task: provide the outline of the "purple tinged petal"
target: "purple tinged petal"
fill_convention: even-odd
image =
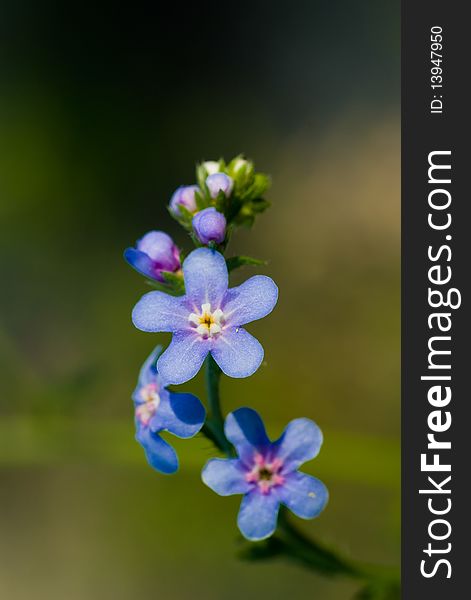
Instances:
[[[174,271],[180,267],[179,251],[170,236],[164,232],[160,231],[151,231],[144,235],[137,243],[137,250],[142,252],[149,256],[159,270]]]
[[[239,326],[262,318],[269,314],[276,305],[278,297],[278,289],[273,280],[269,277],[261,275],[257,275],[252,277],[239,286],[228,290],[223,300],[222,307],[225,317],[231,324]]]
[[[178,470],[178,458],[174,449],[157,434],[152,432],[148,427],[139,427],[136,434],[136,439],[144,448],[146,457],[150,465],[157,470],[163,473],[170,474]]]
[[[190,253],[183,263],[183,271],[187,298],[196,310],[200,311],[202,304],[210,303],[212,311],[219,308],[223,297],[228,287],[228,273],[224,257],[219,253],[213,250],[206,248],[199,248]]]
[[[124,257],[128,264],[141,274],[152,279],[163,281],[163,279],[156,270],[154,262],[150,259],[148,255],[134,248],[127,248],[124,253]]]
[[[328,491],[325,485],[319,480],[311,476],[298,472],[293,472],[286,476],[284,484],[274,489],[281,503],[291,510],[296,516],[306,519],[314,518],[323,510],[328,500]]]
[[[252,541],[258,541],[266,538],[273,534],[276,528],[279,506],[279,501],[274,493],[262,494],[257,490],[253,490],[243,498],[237,520],[240,531],[246,538]]]
[[[191,438],[199,432],[205,420],[206,411],[200,400],[195,396],[191,394],[181,393],[175,393],[166,391],[160,395],[160,403],[155,414],[150,422],[150,429],[155,432],[165,430],[181,438]]]
[[[160,291],[153,291],[146,294],[141,298],[133,309],[132,320],[135,326],[142,331],[153,332],[171,332],[189,327],[188,320],[189,311],[185,304],[184,297],[174,297]]]
[[[208,342],[193,332],[178,331],[174,333],[172,341],[168,347],[160,357],[157,363],[157,369],[162,379],[166,385],[174,384],[176,385],[184,383],[192,378],[198,373],[205,358],[209,351]]]
[[[210,207],[198,212],[193,218],[192,225],[197,237],[202,244],[207,244],[210,242],[220,243],[224,240],[226,231],[226,220],[224,215],[216,210],[214,207]]]
[[[283,460],[285,470],[292,471],[296,470],[301,464],[314,458],[319,452],[322,444],[323,438],[322,432],[316,423],[306,418],[299,418],[290,422],[285,429],[282,435],[274,444],[276,451],[277,457]]]
[[[245,330],[239,327],[224,329],[222,333],[214,339],[211,351],[212,356],[224,373],[229,376],[235,378],[243,378],[252,375],[259,367],[263,361],[264,351],[260,342]]]
[[[251,465],[255,453],[261,452],[262,454],[270,445],[270,441],[267,436],[263,422],[260,416],[255,410],[244,407],[234,411],[227,416],[224,429],[227,439],[234,445],[241,460],[247,464]]]
[[[225,496],[237,494],[245,494],[249,492],[252,486],[245,480],[245,471],[242,467],[239,459],[211,459],[206,464],[202,471],[202,479],[205,484],[215,492],[221,496]]]
[[[208,176],[206,180],[206,184],[208,188],[211,197],[216,198],[221,190],[227,197],[231,194],[233,187],[233,180],[227,175],[223,173],[215,173]]]
[[[195,192],[199,190],[198,186],[194,185],[187,186],[182,186],[177,189],[172,196],[169,205],[170,209],[173,214],[177,216],[181,216],[180,206],[185,207],[188,211],[192,212],[196,211],[197,208],[195,196]]]

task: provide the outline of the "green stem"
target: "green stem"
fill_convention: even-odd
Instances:
[[[220,403],[219,386],[221,371],[219,367],[209,353],[206,359],[206,385],[208,405],[208,417],[202,432],[223,452],[229,456],[233,456],[233,450],[224,433],[224,419]]]
[[[397,569],[355,562],[340,556],[336,553],[324,547],[308,537],[296,527],[288,517],[287,510],[284,508],[280,509],[278,535],[282,553],[287,555],[305,567],[329,576],[338,575],[352,578],[370,585],[380,585],[381,588],[397,592],[400,579]]]

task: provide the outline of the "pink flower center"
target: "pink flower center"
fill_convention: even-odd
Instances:
[[[254,464],[251,470],[245,476],[246,481],[250,483],[256,483],[260,491],[264,494],[268,494],[272,487],[283,484],[285,480],[283,476],[280,473],[283,466],[283,460],[276,458],[269,463],[261,454],[257,453],[254,456]]]
[[[158,393],[158,387],[156,383],[150,383],[140,388],[139,395],[142,401],[142,404],[137,405],[135,413],[142,425],[147,426],[157,410],[160,403],[160,397]]]

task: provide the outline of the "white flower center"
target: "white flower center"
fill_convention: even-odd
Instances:
[[[207,338],[212,337],[220,333],[224,324],[224,312],[219,308],[212,312],[210,303],[204,303],[201,308],[201,313],[191,313],[188,318],[190,323],[202,337]]]
[[[139,390],[139,394],[142,400],[142,404],[139,404],[136,408],[136,416],[144,426],[148,425],[152,417],[157,410],[160,403],[160,397],[157,390],[157,386],[155,383],[151,383],[144,386]]]

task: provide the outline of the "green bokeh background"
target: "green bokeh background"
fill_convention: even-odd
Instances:
[[[134,439],[130,397],[140,365],[155,344],[168,338],[134,330],[129,312],[147,286],[122,260],[122,250],[148,229],[162,228],[189,250],[189,240],[166,213],[166,203],[177,185],[194,182],[193,162],[245,153],[273,177],[272,208],[258,220],[254,230],[237,234],[230,250],[270,260],[263,272],[273,277],[280,287],[280,302],[271,316],[249,327],[266,347],[266,363],[250,380],[223,380],[224,410],[250,404],[262,414],[272,435],[277,437],[288,420],[302,415],[315,419],[326,434],[322,453],[306,469],[327,483],[332,499],[320,519],[298,524],[318,539],[355,559],[397,566],[399,557],[399,2],[335,1],[205,3],[189,6],[85,5],[25,1],[0,5],[0,269],[0,597],[12,600],[128,600],[139,596],[171,600],[308,597],[330,600],[350,599],[357,586],[342,580],[325,580],[288,564],[243,564],[233,556],[240,542],[234,522],[239,498],[219,498],[199,483],[200,466],[214,453],[204,437],[177,444],[183,468],[175,477],[160,476],[148,467]],[[200,378],[181,387],[204,393]],[[247,268],[233,279],[248,278],[255,270]]]

